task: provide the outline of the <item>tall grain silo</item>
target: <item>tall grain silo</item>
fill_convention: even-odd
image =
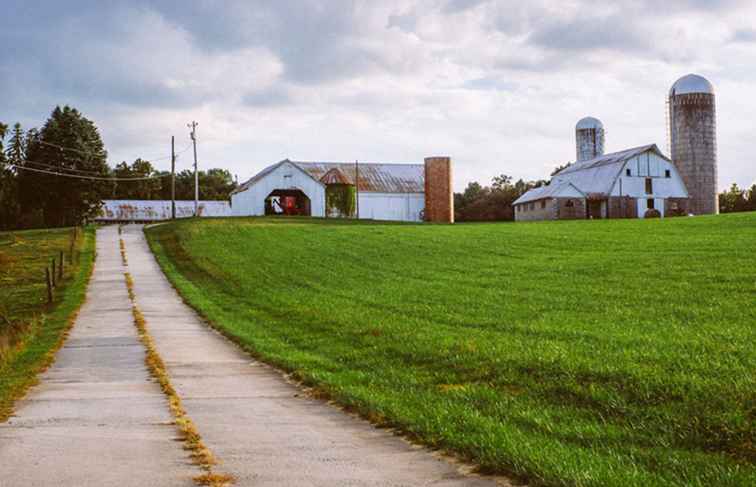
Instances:
[[[576,126],[576,153],[578,162],[595,158],[604,154],[605,131],[601,121],[593,117],[585,117],[578,122]]]
[[[690,196],[688,212],[695,214],[718,214],[717,177],[716,116],[715,96],[712,84],[702,76],[689,74],[676,81],[670,90],[669,97],[670,146],[672,160],[680,173]]]

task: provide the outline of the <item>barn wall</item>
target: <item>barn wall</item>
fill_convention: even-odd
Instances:
[[[425,195],[422,193],[385,193],[359,192],[359,215],[360,219],[389,220],[394,221],[412,221],[417,222],[422,221],[421,216],[425,206]]]
[[[516,205],[515,212],[515,221],[528,221],[553,220],[557,218],[558,206],[556,200],[552,198],[549,198]]]
[[[255,183],[245,191],[232,195],[232,215],[237,216],[261,216],[265,214],[265,200],[270,193],[277,189],[298,189],[302,191],[310,198],[311,208],[311,215],[315,217],[325,217],[325,187],[302,170],[290,163],[284,163],[260,180]]]
[[[582,219],[586,219],[586,210],[585,199],[581,197],[582,198],[558,198],[557,201],[557,211],[556,209],[558,219],[563,220]],[[568,206],[568,202],[572,202],[572,206]]]
[[[172,219],[171,200],[104,200],[101,212],[94,220],[103,222],[114,221],[159,221]],[[228,201],[199,201],[199,213],[201,217],[224,217],[231,216],[231,209]],[[176,218],[188,218],[194,216],[194,201],[176,201]]]
[[[619,197],[613,197],[615,196],[609,198],[609,213],[608,217],[613,219],[620,218],[638,218],[638,205],[637,198],[632,198],[627,196]]]
[[[614,185],[611,192],[611,196],[628,196],[636,198],[683,198],[687,197],[687,192],[681,176],[674,165],[650,151],[628,161]],[[653,182],[653,193],[650,197],[645,191],[645,180],[649,176]],[[670,178],[665,177],[665,170],[670,170]],[[626,169],[630,169],[631,176],[627,176]]]

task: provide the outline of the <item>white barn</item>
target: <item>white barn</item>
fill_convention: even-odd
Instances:
[[[425,188],[426,165],[420,164],[347,163],[325,162],[302,162],[285,159],[264,169],[239,187],[231,196],[232,216],[259,216],[274,214],[306,215],[316,217],[337,216],[332,208],[327,208],[326,196],[328,188],[337,186],[351,187],[357,197],[355,211],[361,219],[388,220],[418,222],[423,220],[426,205]]]
[[[659,216],[686,214],[689,196],[684,183],[675,165],[653,144],[595,157],[591,159],[574,163],[554,175],[548,185],[530,190],[514,202],[516,221],[556,219],[603,218],[641,218],[658,212]]]

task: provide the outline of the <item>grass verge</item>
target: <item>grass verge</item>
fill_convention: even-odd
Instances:
[[[539,486],[756,486],[756,325],[756,213],[724,216],[640,221],[551,222],[509,225],[484,224],[444,226],[272,219],[191,220],[148,228],[149,243],[166,275],[188,303],[252,354],[287,371],[378,424],[395,427],[430,446],[447,450],[479,465],[482,471],[506,473]]]
[[[13,405],[37,380],[37,375],[46,369],[54,360],[56,352],[64,342],[68,331],[75,321],[79,309],[84,300],[95,257],[95,230],[91,227],[81,232],[74,246],[77,256],[72,264],[67,261],[65,278],[59,282],[55,292],[55,302],[51,305],[46,304],[45,285],[41,277],[52,256],[58,256],[60,251],[70,252],[72,229],[63,229],[0,233],[0,280],[2,287],[0,306],[16,330],[14,342],[0,357],[0,422],[7,420],[12,411]]]

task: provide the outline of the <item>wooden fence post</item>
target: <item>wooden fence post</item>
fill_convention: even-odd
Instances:
[[[47,295],[48,303],[52,303],[53,301],[53,287],[50,272],[50,270],[47,266],[45,269],[46,279]]]
[[[61,250],[59,254],[59,280],[63,281],[64,269],[64,252]]]
[[[73,229],[73,234],[70,245],[70,250],[69,263],[72,264],[74,263],[74,257],[75,247],[77,239],[77,231],[78,227],[75,226]]]
[[[55,258],[52,258],[52,264],[51,268],[52,270],[51,274],[52,278],[52,286],[55,287],[56,287],[56,263]]]

